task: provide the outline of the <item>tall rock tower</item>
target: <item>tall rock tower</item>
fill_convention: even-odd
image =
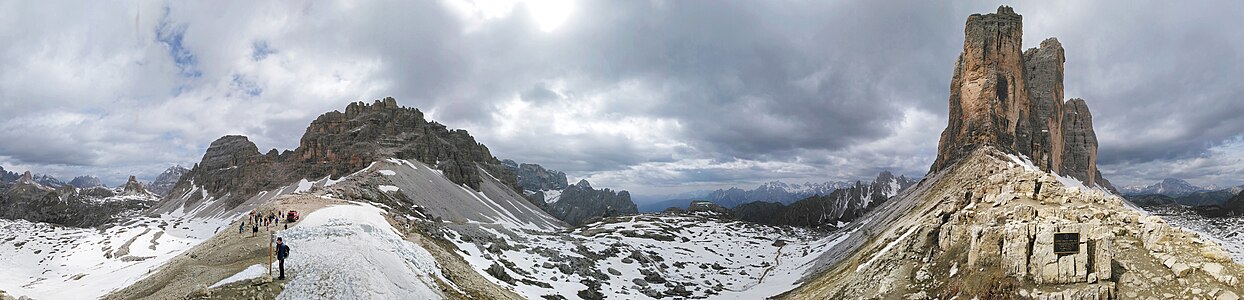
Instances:
[[[1112,188],[1098,173],[1096,167],[1097,140],[1091,125],[1091,116],[1084,101],[1077,99],[1064,104],[1063,79],[1065,56],[1061,43],[1055,38],[1046,39],[1039,47],[1022,51],[1022,17],[1007,6],[1000,6],[995,14],[972,14],[966,22],[964,46],[955,68],[950,87],[948,127],[942,132],[937,158],[929,172],[936,172],[951,165],[980,146],[990,145],[1002,151],[1028,156],[1041,169],[1075,177],[1090,186],[1097,185]]]

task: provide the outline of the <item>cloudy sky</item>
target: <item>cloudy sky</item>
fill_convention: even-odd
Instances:
[[[740,1],[442,1],[388,3],[306,1],[169,3],[153,1],[62,3],[5,1],[0,6],[0,166],[12,171],[31,170],[64,178],[93,173],[114,186],[131,174],[149,180],[171,164],[193,165],[211,141],[225,134],[246,134],[262,148],[293,149],[310,121],[323,112],[343,109],[348,102],[394,96],[401,105],[417,107],[447,126],[467,129],[499,157],[540,164],[604,186],[648,194],[737,186],[748,187],[774,179],[792,182],[863,179],[885,170],[921,177],[934,159],[938,135],[946,124],[948,88],[954,62],[962,47],[963,24],[969,14],[993,12],[1000,3],[916,1]],[[1244,84],[1244,5],[1240,2],[1067,2],[1011,3],[1024,18],[1025,48],[1056,35],[1066,49],[1066,96],[1086,99],[1094,115],[1100,146],[1100,166],[1107,178],[1120,185],[1150,183],[1165,177],[1182,177],[1196,184],[1244,184]]]

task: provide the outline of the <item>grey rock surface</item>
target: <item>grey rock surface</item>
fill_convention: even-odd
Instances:
[[[1096,169],[1097,142],[1088,108],[1083,99],[1073,99],[1063,102],[1063,87],[1065,54],[1060,42],[1054,38],[1045,39],[1039,47],[1021,52],[1022,34],[1022,17],[1004,5],[996,13],[970,16],[966,24],[963,51],[956,65],[951,82],[948,124],[940,139],[937,158],[930,169],[930,174],[942,170],[982,146],[989,145],[1006,153],[1019,154],[1029,158],[1041,169],[1071,176],[1090,186],[1099,185],[1108,189],[1114,188]]]
[[[69,183],[71,185],[80,188],[105,187],[105,185],[101,182],[99,178],[92,176],[79,176],[72,179]]]
[[[179,165],[175,165],[167,169],[154,179],[149,186],[149,190],[157,195],[164,196],[168,194],[175,186],[182,176],[183,176],[190,171],[186,168]]]

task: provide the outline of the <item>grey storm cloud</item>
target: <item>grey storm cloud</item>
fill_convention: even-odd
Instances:
[[[946,123],[948,85],[968,14],[994,12],[996,3],[907,1],[879,2],[576,1],[560,26],[545,31],[530,2],[446,1],[399,2],[213,3],[136,3],[132,5],[9,3],[0,12],[0,103],[0,165],[67,177],[94,173],[115,184],[131,173],[149,180],[170,164],[195,164],[208,143],[224,134],[246,134],[262,148],[295,148],[308,122],[323,112],[342,109],[347,102],[392,96],[451,127],[467,129],[499,157],[541,164],[606,187],[658,192],[755,184],[772,180],[815,181],[869,179],[882,169],[920,177],[934,158],[938,135]],[[1056,35],[1067,49],[1066,96],[1086,98],[1095,116],[1103,172],[1115,182],[1140,183],[1174,175],[1199,183],[1238,184],[1244,165],[1235,154],[1244,131],[1244,88],[1233,82],[1244,74],[1244,31],[1236,2],[1165,3],[1155,2],[1068,2],[1008,4],[1024,15],[1026,47]]]

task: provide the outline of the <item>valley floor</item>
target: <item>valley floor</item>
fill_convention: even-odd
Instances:
[[[154,269],[213,235],[218,230],[226,230],[227,221],[212,219],[188,221],[165,216],[159,218],[141,217],[105,228],[76,228],[24,221],[0,220],[0,271],[0,289],[11,295],[29,295],[50,299],[78,299],[99,297],[115,289],[134,283]]]
[[[1236,263],[1244,263],[1244,216],[1209,218],[1199,215],[1187,208],[1175,206],[1144,207],[1145,211],[1162,218],[1171,224],[1198,232],[1202,236],[1215,242],[1229,252]]]

